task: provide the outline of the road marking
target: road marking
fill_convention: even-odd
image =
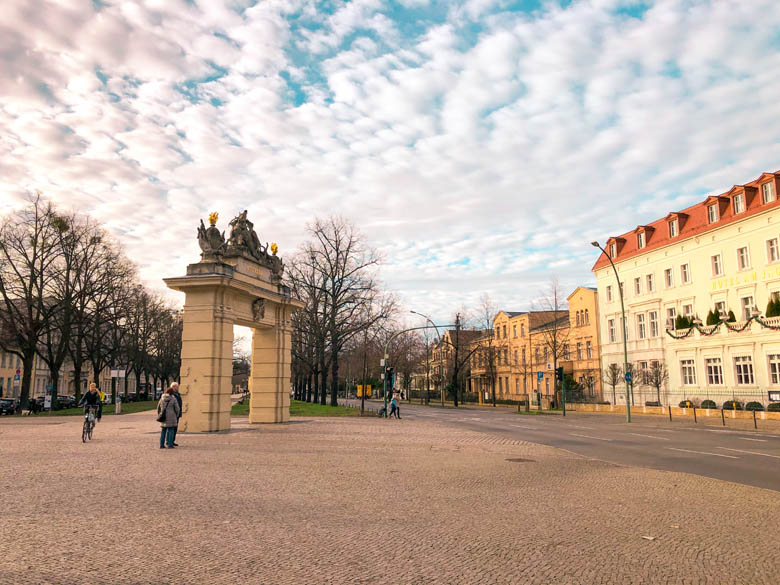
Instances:
[[[763,456],[775,458],[780,459],[780,456],[776,455],[768,454],[763,453],[736,449],[723,447],[717,447],[720,449],[750,454]]]
[[[580,437],[592,439],[605,441],[610,442],[613,440],[611,439],[597,437],[594,437],[580,434],[572,433],[570,433],[570,435]]]
[[[754,441],[759,442],[767,442],[767,440],[765,439],[759,439],[744,437],[738,437],[739,439],[746,440]]]
[[[584,426],[574,425],[570,425],[571,427],[576,428],[592,430],[597,430],[593,427]]]
[[[738,459],[739,457],[728,455],[697,451],[684,449],[674,448],[666,448],[668,449],[677,451],[684,452],[709,455],[721,457]]]
[[[637,433],[628,433],[632,435],[643,437],[656,439],[661,440],[670,440],[669,438],[665,437],[659,437],[650,435],[646,435]]]

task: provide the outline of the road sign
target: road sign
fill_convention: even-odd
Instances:
[[[21,373],[20,369],[16,369],[15,373],[18,375]]]
[[[111,377],[114,378],[124,378],[125,376],[125,370],[123,369],[111,369]]]
[[[14,381],[18,381],[20,380],[20,376],[18,373],[14,375]]]
[[[537,380],[540,381],[543,379],[544,373],[543,371],[538,371],[537,374]]]
[[[625,380],[627,383],[631,383],[632,379],[632,373],[629,371],[625,373]]]

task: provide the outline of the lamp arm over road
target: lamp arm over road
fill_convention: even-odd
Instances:
[[[623,328],[622,337],[623,335],[624,363],[624,374],[626,385],[626,406],[627,422],[631,423],[630,400],[630,392],[628,372],[627,341],[627,326],[624,303],[623,290],[617,270],[609,254],[600,245],[596,240],[590,244],[600,249],[602,253],[606,256],[614,272],[618,286],[618,292],[620,297]]]

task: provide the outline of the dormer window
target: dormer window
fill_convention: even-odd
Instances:
[[[678,228],[678,222],[676,219],[669,222],[669,237],[672,238],[676,237],[679,233]]]
[[[711,223],[717,222],[719,217],[717,205],[713,204],[708,206],[707,209],[708,222]]]
[[[644,248],[646,244],[646,237],[644,232],[640,232],[637,236],[637,240],[638,246],[640,249]]]
[[[771,181],[766,183],[762,184],[761,188],[762,190],[762,200],[764,204],[774,201],[776,197],[774,189],[774,185]]]
[[[744,212],[745,208],[745,203],[744,194],[736,194],[733,199],[733,205],[734,213],[737,214]]]
[[[609,245],[609,254],[611,258],[615,258],[616,256],[616,246],[614,243]]]

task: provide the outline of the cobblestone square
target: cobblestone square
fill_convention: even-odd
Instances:
[[[18,585],[45,584],[525,584],[777,584],[780,498],[773,492],[695,476],[612,465],[551,448],[423,422],[364,419],[295,419],[287,425],[249,426],[246,419],[233,419],[233,431],[225,434],[179,435],[179,450],[158,449],[159,430],[151,413],[104,417],[91,443],[81,444],[79,417],[0,419],[0,450],[4,461],[1,483],[6,497],[0,516],[0,583]]]

